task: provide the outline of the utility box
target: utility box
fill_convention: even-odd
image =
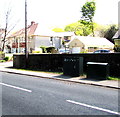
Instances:
[[[109,64],[108,63],[104,63],[92,62],[87,62],[87,78],[91,78],[101,80],[106,80],[108,78],[109,74]]]
[[[25,54],[14,54],[13,57],[13,67],[16,68],[25,68],[26,61],[25,56]]]
[[[66,75],[70,76],[77,77],[81,75],[83,75],[83,57],[65,57],[63,63],[63,74]]]

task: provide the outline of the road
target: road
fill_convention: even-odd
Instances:
[[[15,74],[5,73],[0,72],[0,87],[2,87],[2,90],[0,90],[2,94],[2,115],[115,115],[115,116],[119,115],[118,110],[118,90],[116,89],[105,88],[88,85],[82,84],[73,83],[56,80],[41,78],[22,75]]]

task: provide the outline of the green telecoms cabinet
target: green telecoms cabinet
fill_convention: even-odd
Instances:
[[[87,62],[87,78],[92,78],[98,80],[96,79],[101,80],[106,80],[109,75],[109,64],[108,63],[104,63],[92,62]]]
[[[65,57],[63,63],[63,74],[66,75],[70,76],[77,77],[81,75],[83,75],[83,57],[73,57],[67,56],[69,57]]]

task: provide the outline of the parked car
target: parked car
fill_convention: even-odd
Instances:
[[[92,53],[112,53],[112,51],[110,50],[100,49],[102,50],[97,50]]]
[[[59,49],[59,53],[62,54],[69,54],[70,50],[68,49]]]

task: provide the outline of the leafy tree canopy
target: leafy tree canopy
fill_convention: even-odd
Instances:
[[[94,37],[94,28],[97,26],[95,25],[97,24],[93,23],[93,19],[95,12],[96,8],[95,3],[94,1],[90,2],[86,2],[83,6],[81,10],[82,15],[81,19],[77,22],[67,25],[64,30],[67,31],[74,31],[76,35],[85,36],[89,36],[87,35],[93,34]]]
[[[53,29],[52,30],[52,31],[57,32],[64,32],[64,29],[60,28],[55,28]]]
[[[79,20],[78,22],[73,23],[66,26],[65,28],[64,31],[66,31],[68,32],[71,31],[71,32],[75,32],[75,34],[80,36],[87,36],[90,35],[93,32],[90,30],[90,26],[89,23],[87,21],[84,21],[84,24],[83,23],[81,23],[83,21]],[[95,22],[94,25],[95,25]],[[85,24],[85,25],[84,25]]]
[[[94,37],[94,27],[93,18],[95,13],[96,7],[96,5],[94,1],[90,2],[86,2],[83,6],[81,12],[82,13],[81,22],[83,25],[89,26],[89,28],[92,32],[92,33]]]
[[[90,2],[86,2],[83,6],[81,11],[82,13],[82,19],[85,21],[91,22],[94,16],[96,8],[95,3],[94,1]]]

